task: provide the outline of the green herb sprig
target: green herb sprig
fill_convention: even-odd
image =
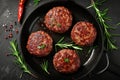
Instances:
[[[118,24],[117,22],[117,26],[119,26],[120,25],[120,21]]]
[[[35,6],[39,4],[38,3],[41,1],[39,0],[34,0],[34,4]]]
[[[57,46],[61,48],[72,48],[76,50],[83,50],[81,47],[73,43],[67,43],[63,42],[64,38],[63,36],[55,45],[56,52],[57,50],[56,46],[57,48]]]
[[[15,61],[23,71],[24,72],[29,74],[36,78],[38,77],[33,74],[32,73],[28,68],[24,60],[23,59],[23,58],[20,53],[18,49],[18,43],[17,45],[16,40],[12,40],[11,42],[10,40],[10,49],[12,53],[11,55],[12,55],[17,58],[16,59]]]
[[[93,0],[91,0],[92,6],[95,11],[99,22],[100,22],[101,26],[103,26],[105,39],[107,43],[106,42],[107,46],[106,44],[107,50],[109,50],[118,49],[116,45],[114,43],[111,38],[112,38],[112,34],[108,31],[111,29],[114,29],[108,24],[107,24],[106,20],[110,20],[110,17],[107,16],[108,10],[109,9],[106,9],[102,11],[101,11]]]
[[[45,61],[40,65],[43,70],[48,74],[50,74],[48,70],[48,61],[47,60]]]
[[[96,0],[95,3],[96,6],[100,6],[106,1],[108,0]],[[86,8],[90,9],[89,8],[93,7],[93,4],[92,4]]]

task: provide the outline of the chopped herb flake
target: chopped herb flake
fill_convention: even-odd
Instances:
[[[44,44],[42,44],[36,47],[39,49],[43,49],[47,46]]]
[[[61,27],[61,24],[59,23],[55,24],[58,26],[56,27]]]
[[[64,62],[68,63],[70,61],[68,60],[70,59],[66,58],[65,57]]]

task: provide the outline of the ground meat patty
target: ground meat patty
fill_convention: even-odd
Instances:
[[[80,59],[76,52],[75,51],[75,50],[68,49],[64,49],[62,50],[61,50],[54,55],[53,63],[56,70],[62,73],[72,73],[76,71],[77,71],[80,66]]]
[[[33,33],[29,36],[28,40],[27,45],[26,47],[30,54],[31,54],[35,55],[39,57],[46,56],[51,52],[52,48],[53,40],[52,39],[46,32],[42,31],[38,31]]]
[[[77,22],[74,26],[71,32],[71,37],[73,41],[77,44],[81,46],[91,45],[94,41],[96,38],[97,33],[95,28],[92,23],[88,22],[86,22],[80,21],[82,22]]]
[[[45,22],[45,24],[48,29],[58,33],[64,33],[65,32],[69,29],[72,24],[72,16],[70,11],[66,8],[62,6],[58,7],[55,7],[49,10],[46,15],[45,18],[44,24]]]

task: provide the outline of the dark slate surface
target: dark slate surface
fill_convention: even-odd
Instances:
[[[18,29],[20,33],[21,25],[22,24],[17,23],[17,25],[15,25],[15,22],[17,22],[17,14],[18,4],[19,0],[0,0],[0,80],[37,80],[27,74],[23,74],[23,76],[24,77],[20,78],[20,74],[23,72],[21,70],[14,62],[15,57],[9,56],[6,55],[10,53],[9,46],[9,41],[12,39],[4,39],[5,36],[9,34],[9,32],[5,32],[5,29],[3,28],[3,24],[6,24],[7,26],[14,25],[14,29]],[[83,79],[86,80],[120,80],[120,49],[119,49],[115,51],[113,51],[108,53],[110,61],[110,65],[106,71],[100,75],[93,75],[92,73]],[[113,21],[107,22],[116,28],[116,30],[110,32],[115,33],[120,33],[120,30],[119,26],[115,25],[116,24],[119,22],[120,22],[120,4],[119,6],[120,0],[114,0],[116,1],[110,0],[109,0],[101,6],[101,10],[102,9],[106,7],[109,8],[109,16],[111,16]],[[25,8],[24,15],[23,15],[21,23],[23,22],[30,12],[36,8],[36,6],[34,6],[33,0],[27,0],[26,5],[25,3]],[[98,65],[93,72],[96,72],[104,67],[106,62],[105,61],[105,55],[103,55]],[[74,0],[77,2],[82,5],[86,7],[87,6],[91,3],[90,2],[89,0]],[[120,48],[120,37],[114,37],[115,41],[116,39],[116,43]],[[13,38],[19,38],[19,32],[17,35],[13,30]],[[89,9],[93,15],[95,15],[94,14],[93,10]],[[44,1],[45,0],[41,0],[41,2],[40,3]]]

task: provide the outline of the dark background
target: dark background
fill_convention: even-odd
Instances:
[[[13,39],[17,39],[19,38],[19,34],[21,29],[21,25],[22,23],[25,19],[37,6],[35,6],[33,0],[27,0],[26,5],[25,3],[25,8],[21,23],[21,24],[17,22],[17,13],[19,0],[0,0],[0,80],[37,80],[27,74],[23,74],[22,78],[20,78],[20,73],[21,75],[22,71],[14,62],[14,59],[16,59],[12,56],[8,56],[9,53],[10,55],[9,45],[9,41],[11,41]],[[106,65],[106,61],[104,53],[99,63],[93,72],[91,73],[86,77],[82,80],[120,80],[120,49],[117,50],[110,52],[108,52],[110,63],[110,65],[107,70],[103,73],[99,75],[93,75],[93,73],[95,73],[100,70]],[[112,19],[112,21],[108,21],[108,23],[112,26],[116,28],[116,30],[112,30],[111,33],[115,33],[120,34],[120,26],[116,25],[119,21],[120,23],[120,4],[119,6],[120,0],[109,0],[103,4],[100,8],[102,9],[109,8],[109,12],[108,14]],[[12,24],[13,26],[12,30],[13,38],[5,39],[5,37],[11,32],[9,31],[6,32],[6,28],[2,25],[8,25],[7,30]],[[90,0],[74,0],[85,7],[89,6],[90,4]],[[116,42],[116,44],[119,48],[120,46],[120,37],[113,37],[113,38]],[[94,13],[93,9],[89,9],[92,14],[94,15]],[[18,29],[19,31],[18,35],[15,30]],[[45,0],[41,0],[39,4],[44,1]]]

